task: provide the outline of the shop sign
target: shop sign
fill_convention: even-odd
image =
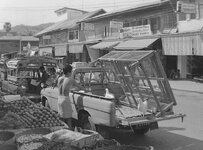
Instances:
[[[51,39],[51,36],[49,35],[43,35],[43,39]]]
[[[149,25],[140,25],[142,26],[138,26],[126,27],[120,30],[122,31],[119,32],[123,33],[123,37],[125,38],[128,37],[132,37],[145,36],[152,35],[151,28],[151,26]]]
[[[189,14],[196,13],[196,7],[195,3],[189,3],[181,1],[178,1],[177,4],[177,12],[179,12]]]
[[[95,28],[94,29],[94,24],[92,23],[82,23],[81,26],[81,30],[89,31],[93,31]]]
[[[110,21],[110,28],[113,29],[118,29],[118,32],[122,27],[123,29],[123,22],[114,21]]]

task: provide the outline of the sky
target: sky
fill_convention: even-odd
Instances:
[[[157,0],[0,0],[0,29],[2,29],[5,22],[10,22],[12,26],[19,25],[21,24],[34,26],[35,25],[44,24],[42,23],[56,22],[58,18],[54,11],[60,8],[64,7],[68,7],[77,9],[81,9],[87,11],[91,11],[96,10],[102,8],[107,11],[111,11],[117,9],[125,8],[126,7],[130,7],[139,3],[151,2]]]

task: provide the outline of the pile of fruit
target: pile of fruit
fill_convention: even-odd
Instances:
[[[40,104],[36,104],[26,98],[22,98],[22,99],[10,102],[8,102],[4,103],[4,109],[8,112],[10,112],[16,114],[21,122],[24,124],[25,128],[32,128],[49,127],[64,126],[64,122],[63,124],[59,119],[59,117],[56,112],[53,111],[45,107]]]

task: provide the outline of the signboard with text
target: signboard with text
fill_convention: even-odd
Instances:
[[[177,11],[183,13],[189,14],[196,13],[196,7],[195,3],[189,3],[181,1],[178,1],[177,4]]]
[[[81,30],[90,31],[94,30],[94,24],[90,23],[82,23],[81,26]]]
[[[123,29],[123,22],[114,21],[110,21],[110,28],[113,29],[118,29],[118,32],[122,27]]]
[[[122,34],[123,32],[123,36],[124,38],[128,37],[132,37],[145,36],[152,35],[151,28],[151,26],[149,25],[140,25],[142,26],[138,26],[126,27],[121,30]]]

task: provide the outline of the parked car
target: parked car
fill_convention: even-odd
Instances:
[[[40,75],[39,71],[39,67],[42,66],[46,67],[47,71],[48,69],[57,67],[57,64],[55,59],[50,57],[42,56],[21,56],[10,59],[9,59],[3,62],[5,64],[0,66],[4,67],[0,69],[1,73],[1,87],[2,91],[3,91],[10,94],[19,94],[23,96],[27,96],[27,97],[35,102],[39,102],[41,101],[40,92],[40,88],[36,85]]]
[[[144,134],[151,130],[158,128],[158,121],[167,120],[185,116],[182,114],[175,114],[173,111],[173,106],[176,105],[176,102],[165,73],[157,55],[155,51],[138,51],[134,52],[124,51],[113,51],[98,59],[102,67],[89,67],[77,68],[72,72],[72,76],[75,80],[89,91],[87,94],[82,91],[72,90],[69,96],[72,104],[73,112],[72,117],[80,122],[80,127],[91,129],[92,123],[96,126],[98,131],[103,135],[108,135],[108,128],[119,128],[132,129],[137,134]],[[52,110],[57,111],[58,87],[46,87],[41,92],[41,97],[48,108],[49,106]],[[140,107],[140,102],[148,104],[145,112]],[[110,97],[106,94],[112,95]]]

